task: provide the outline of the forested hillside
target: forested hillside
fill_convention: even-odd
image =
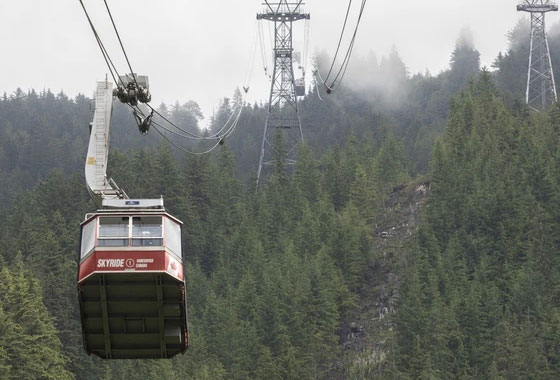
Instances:
[[[395,321],[397,334],[391,367],[397,377],[425,379],[440,378],[467,379],[551,379],[560,377],[560,309],[558,287],[560,277],[558,192],[559,176],[560,109],[557,105],[549,114],[529,114],[522,108],[508,108],[487,73],[483,73],[465,92],[452,103],[449,121],[444,135],[434,148],[431,171],[431,195],[425,217],[403,271],[403,284]]]
[[[560,372],[560,265],[559,256],[560,108],[534,115],[523,107],[521,82],[525,74],[526,24],[520,24],[511,35],[511,47],[497,58],[493,71],[481,70],[478,53],[468,35],[462,36],[451,55],[450,68],[436,76],[429,73],[410,75],[396,52],[379,60],[373,55],[355,61],[345,85],[329,96],[315,87],[300,104],[308,144],[301,149],[297,165],[291,175],[277,166],[260,191],[255,192],[254,177],[266,106],[246,104],[237,130],[215,154],[200,157],[180,154],[153,134],[142,138],[126,108],[115,108],[109,174],[134,198],[163,196],[168,210],[184,222],[191,346],[185,355],[166,361],[103,361],[86,355],[83,349],[76,287],[79,223],[95,208],[86,191],[82,173],[91,116],[90,100],[82,95],[70,100],[63,94],[19,90],[0,99],[0,339],[0,379],[16,379],[328,379],[334,374],[346,379],[555,379]],[[376,359],[348,358],[348,368],[336,368],[342,356],[351,355],[341,343],[348,321],[364,303],[380,270],[391,270],[390,303],[382,342],[375,342]],[[411,236],[387,257],[378,243],[382,227],[398,210],[393,194],[420,183],[428,198]],[[159,107],[161,112],[195,131],[202,117],[196,102]],[[237,90],[232,99],[224,99],[209,131],[219,130],[240,98]],[[552,36],[551,43],[560,45],[560,37]],[[329,58],[318,56],[319,67]]]
[[[63,346],[53,346],[67,361],[68,369],[80,379],[121,378],[133,368],[140,373],[137,378],[156,379],[191,378],[195,379],[244,378],[321,378],[338,350],[337,329],[345,312],[354,305],[368,267],[375,257],[369,245],[370,227],[383,200],[384,189],[406,180],[407,176],[401,149],[393,139],[387,139],[379,153],[373,153],[371,145],[350,140],[343,149],[336,148],[326,153],[320,161],[315,160],[308,148],[303,149],[293,179],[281,170],[271,177],[264,190],[255,195],[252,185],[248,190],[236,179],[233,155],[225,149],[217,157],[189,159],[182,165],[177,164],[168,147],[163,146],[156,151],[114,152],[111,165],[119,169],[113,173],[132,195],[163,194],[170,210],[185,222],[186,249],[188,257],[189,317],[192,334],[192,347],[186,356],[170,362],[144,363],[103,363],[87,358],[82,351],[75,290],[77,226],[87,210],[92,208],[79,179],[69,180],[60,172],[53,172],[33,191],[18,197],[12,208],[3,215],[0,244],[5,270],[16,270],[22,259],[43,285],[44,303],[55,319],[45,321],[57,327]],[[10,360],[27,361],[35,358],[8,352]],[[1,302],[6,314],[14,312],[8,302]],[[29,331],[29,339],[33,338],[36,331]],[[375,179],[382,175],[386,179],[382,182]]]
[[[316,154],[321,154],[334,146],[343,146],[351,134],[359,141],[371,141],[377,149],[389,133],[402,141],[410,168],[415,174],[426,172],[432,145],[435,138],[444,128],[449,99],[465,85],[479,69],[479,55],[467,38],[460,38],[451,59],[450,69],[436,76],[426,73],[411,76],[396,51],[378,61],[373,55],[355,60],[345,85],[330,96],[324,93],[324,89],[311,86],[308,96],[299,103],[306,141]],[[82,96],[70,99],[62,93],[55,95],[49,91],[38,92],[17,90],[10,94],[5,94],[0,100],[0,180],[7,186],[0,196],[0,200],[8,200],[19,191],[29,189],[40,179],[45,178],[54,167],[68,173],[81,173],[87,148],[88,126],[92,118],[93,106],[89,98]],[[226,142],[236,158],[236,173],[245,182],[256,171],[266,111],[264,104],[245,104],[237,131]],[[128,108],[117,103],[113,115],[112,146],[122,149],[158,146],[161,142],[159,135],[154,133],[144,137],[139,134]],[[184,104],[161,105],[158,111],[188,130],[196,131],[203,116],[197,104],[191,101]],[[220,130],[233,111],[235,103],[240,101],[240,90],[232,90],[232,99],[223,99],[216,113],[208,120],[211,133]],[[170,135],[178,144],[196,150],[196,146]],[[319,67],[325,67],[329,59],[324,54],[317,57]],[[316,91],[321,91],[322,102]]]

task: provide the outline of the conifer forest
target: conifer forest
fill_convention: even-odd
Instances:
[[[560,104],[555,103],[537,113],[525,103],[532,25],[524,18],[508,33],[509,43],[489,67],[481,67],[479,50],[468,36],[458,36],[446,69],[438,73],[411,73],[395,47],[387,56],[353,54],[344,80],[330,95],[318,76],[309,74],[307,94],[297,100],[306,142],[297,147],[297,162],[287,170],[289,158],[277,138],[274,161],[256,190],[255,186],[268,103],[243,101],[244,88],[234,88],[205,123],[197,100],[158,105],[155,111],[194,134],[217,137],[226,122],[237,117],[236,130],[208,154],[192,155],[175,148],[179,137],[151,130],[143,137],[128,106],[114,100],[108,173],[133,199],[164,198],[166,210],[184,223],[182,237],[189,339],[187,352],[167,359],[104,360],[85,351],[77,281],[80,258],[80,223],[97,208],[87,191],[84,174],[89,137],[87,125],[92,121],[92,97],[42,89],[0,89],[0,225],[0,380],[243,380],[254,379],[381,380],[560,379]],[[560,74],[560,29],[554,25],[547,34],[553,71]],[[316,53],[313,70],[327,70],[333,58],[331,51]],[[203,152],[214,145],[203,139],[188,143],[187,150]]]

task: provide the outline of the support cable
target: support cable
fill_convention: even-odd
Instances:
[[[321,85],[325,85],[326,81],[322,78],[322,76],[318,67],[317,66],[316,73],[316,74],[319,79],[321,83]]]
[[[213,140],[217,139],[221,141],[222,140],[228,137],[233,133],[237,126],[239,122],[242,110],[242,105],[239,106],[239,111],[231,113],[230,117],[226,123],[227,126],[233,117],[233,115],[237,114],[235,121],[232,125],[223,135],[217,136]],[[189,136],[185,136],[170,129],[155,121],[151,122],[158,127],[172,134],[176,135],[180,137],[185,137],[190,138]],[[131,109],[139,114],[143,117],[147,117],[144,113],[138,106],[134,106],[128,105]],[[169,142],[173,145],[182,150],[185,150],[170,141]],[[209,137],[205,139],[198,139],[201,140],[209,140]],[[222,132],[225,128],[224,126]]]
[[[356,40],[357,35],[364,11],[367,0],[362,0],[362,3],[358,19],[350,45],[343,62],[341,68],[335,78],[332,82],[330,87],[332,89],[337,81],[338,80],[342,81],[346,73]]]
[[[132,75],[134,82],[138,85],[137,81],[136,76],[133,70],[129,59],[125,49],[119,33],[115,22],[113,18],[112,14],[108,5],[107,0],[104,0],[105,5],[107,10],[112,24],[114,29],[120,45],[125,58]]]
[[[194,140],[219,140],[217,145],[221,144],[223,139],[231,134],[236,127],[240,117],[243,106],[242,102],[239,105],[239,111],[236,119],[233,125],[229,127],[228,126],[236,112],[234,111],[224,126],[216,133],[210,136],[200,136],[182,128],[169,120],[166,116],[162,114],[150,104],[146,102],[146,105],[151,111],[170,125],[176,128],[182,133],[176,132],[164,127],[160,124],[156,122],[153,123],[163,129],[178,136]],[[124,87],[124,83],[100,37],[86,8],[82,0],[79,0],[102,54],[111,75],[116,84],[120,82]],[[118,40],[134,81],[138,85],[137,79],[128,56],[117,27],[107,2],[107,0],[104,0],[105,5]],[[139,107],[128,104],[131,109],[143,117],[147,117]],[[192,153],[195,154],[205,154],[210,152],[204,153]]]
[[[269,32],[269,38],[271,49],[271,51],[274,51],[275,47],[276,35],[276,28],[274,28],[274,32],[273,32],[271,24],[273,23],[269,22],[267,24]]]
[[[214,146],[206,151],[202,152],[193,152],[188,150],[181,147],[175,143],[170,139],[162,132],[158,129],[159,124],[158,123],[154,123],[154,130],[166,141],[177,149],[187,154],[194,155],[204,155],[210,153],[220,145],[221,140],[217,142]]]
[[[236,113],[239,114],[240,114],[243,107],[243,104],[241,103],[237,105],[237,106],[232,112],[228,119],[222,128],[217,132],[213,135],[210,137],[218,137],[223,136],[227,134],[229,132],[227,132],[222,135],[222,133],[225,129],[226,131],[227,126],[231,121]],[[237,116],[236,121],[238,118]]]
[[[361,23],[367,0],[362,0],[357,22],[348,48],[341,66],[330,85],[327,83],[331,77],[338,55],[347,24],[349,13],[351,8],[352,0],[350,0],[342,30],[338,46],[329,71],[325,80],[321,78],[319,70],[317,71],[322,82],[326,89],[329,95],[333,90],[337,81],[340,83],[343,79],[345,77],[356,40],[358,31]]]
[[[332,63],[326,78],[325,83],[329,79],[337,59],[339,51],[341,46],[348,20],[353,0],[349,0],[348,8],[347,9],[346,14],[338,44]]]
[[[120,78],[119,74],[102,41],[98,33],[84,4],[82,0],[79,1],[88,21],[93,33],[97,43],[102,53],[104,59],[111,75],[116,84],[118,82],[117,78],[121,79]]]
[[[310,37],[310,24],[309,20],[305,19],[304,34],[304,39],[303,56],[303,60],[302,64],[303,72],[304,78],[305,76],[307,71],[308,59],[309,55]]]
[[[246,76],[245,83],[243,87],[243,91],[244,90],[246,94],[249,91],[252,79],[255,63],[257,47],[257,41],[259,37],[258,35],[259,33],[258,21],[257,21],[254,39],[253,40],[251,48],[250,57],[249,70]]]
[[[221,137],[217,143],[207,150],[202,152],[194,152],[186,149],[182,147],[175,143],[162,132],[158,128],[158,127],[170,132],[170,131],[157,122],[154,122],[154,128],[163,139],[179,150],[187,154],[194,155],[203,155],[208,154],[215,150],[219,146],[223,144],[224,139],[230,136],[235,130],[239,122],[242,110],[242,107],[241,107],[234,122],[229,130]]]
[[[115,83],[121,83],[124,87],[124,84],[110,56],[105,48],[103,43],[97,32],[95,27],[83,2],[83,0],[79,0],[87,18],[91,28],[100,48],[107,65]],[[185,130],[173,123],[152,106],[150,104],[146,104],[154,113],[182,132],[186,134],[184,137],[196,140],[207,140],[213,138],[202,137]],[[109,14],[123,51],[135,82],[136,82],[136,78],[134,74],[123,44],[114,21],[106,0],[104,0]],[[137,107],[130,107],[144,116],[143,112]]]
[[[152,121],[153,124],[156,125],[170,133],[177,136],[194,140],[207,140],[204,138],[193,138],[192,136],[181,133],[168,128],[155,121]],[[144,118],[146,117],[145,113],[141,110],[139,106],[133,106],[129,104],[127,104],[133,111],[137,113]],[[159,113],[157,113],[152,108],[152,112],[161,117]]]
[[[241,102],[238,107],[232,112],[225,124],[219,131],[212,135],[208,136],[202,136],[192,137],[197,136],[187,131],[188,134],[177,132],[162,125],[162,124],[155,121],[152,122],[153,124],[170,133],[179,137],[185,138],[193,140],[203,141],[207,141],[222,140],[232,134],[232,133],[236,128],[238,122],[243,108],[243,104]],[[146,116],[142,110],[138,106],[134,106],[128,105],[131,109],[139,114],[145,118]],[[169,122],[162,114],[155,110],[148,105],[152,112],[164,120]],[[236,114],[237,114],[236,118],[232,126],[228,127],[231,121]],[[179,129],[183,132],[185,130]],[[174,126],[176,125],[170,124]]]
[[[259,24],[258,29],[260,46],[261,50],[261,56],[264,72],[267,77],[269,76],[268,71],[268,62],[266,56],[266,50],[264,32],[262,22],[262,20],[259,20]]]
[[[156,109],[150,104],[146,104],[150,109],[155,114],[166,122],[171,126],[186,134],[181,136],[187,138],[194,140],[212,140],[221,137],[217,135],[207,136],[201,136],[193,133],[181,127],[175,123],[171,121],[171,120]]]
[[[185,136],[183,137],[189,138],[195,140],[203,140],[207,139],[202,136],[197,135],[179,126],[171,121],[171,120],[156,109],[150,104],[146,105],[158,116],[170,125],[174,127],[185,134]]]
[[[317,80],[315,80],[315,86],[317,95],[320,101],[323,102],[324,100],[321,96],[320,91]]]

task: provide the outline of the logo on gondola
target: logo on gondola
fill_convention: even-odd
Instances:
[[[167,267],[167,271],[171,274],[175,276],[178,276],[179,272],[179,266],[176,260],[170,258],[170,260]]]
[[[124,267],[124,259],[99,259],[97,263],[97,267],[100,268],[120,268]]]
[[[126,200],[125,205],[130,206],[136,206],[140,205],[140,201],[127,201]]]
[[[127,269],[128,268],[133,268],[135,265],[135,260],[133,259],[127,259],[125,264],[126,264]]]

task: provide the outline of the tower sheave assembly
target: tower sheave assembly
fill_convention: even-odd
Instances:
[[[275,45],[273,50],[274,68],[271,79],[271,85],[268,110],[262,144],[257,179],[257,184],[260,182],[265,170],[283,156],[287,165],[295,165],[298,148],[303,142],[303,135],[297,100],[298,94],[293,65],[293,22],[310,19],[310,14],[301,12],[302,1],[292,3],[287,0],[282,0],[276,3],[264,2],[267,8],[264,12],[257,15],[257,20],[264,20],[274,23]]]
[[[557,94],[550,52],[545,27],[545,15],[549,12],[558,11],[558,6],[555,1],[543,0],[525,0],[517,6],[516,10],[531,13],[531,31],[530,52],[526,96],[526,102],[529,107],[536,111],[544,110],[549,106],[557,101]]]

